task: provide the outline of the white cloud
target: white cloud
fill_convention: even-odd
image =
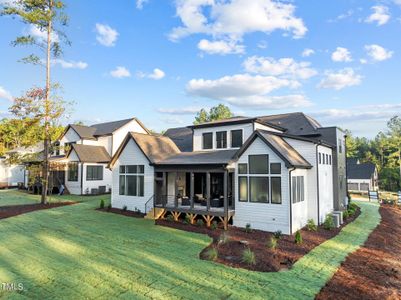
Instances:
[[[337,47],[335,51],[332,53],[331,57],[333,61],[338,62],[350,62],[352,61],[352,57],[350,51],[346,48],[341,47]]]
[[[396,5],[400,5],[401,7],[401,0],[393,0],[393,1]]]
[[[116,69],[111,71],[110,74],[112,77],[117,78],[122,78],[131,77],[130,71],[126,68],[122,66],[117,66]]]
[[[136,8],[141,10],[143,8],[144,4],[145,4],[150,0],[136,0]]]
[[[189,95],[200,97],[222,101],[238,106],[266,108],[273,109],[296,107],[310,106],[310,102],[302,95],[296,95],[274,96],[268,95],[273,91],[282,88],[298,88],[300,84],[296,81],[286,79],[282,79],[272,76],[253,76],[249,74],[235,74],[237,75],[223,77],[216,80],[194,79],[190,80],[187,85],[187,91]]]
[[[308,57],[316,53],[315,52],[313,49],[307,48],[302,52],[302,57]]]
[[[334,19],[332,19],[328,20],[329,23],[333,23],[343,20],[343,19],[347,19],[353,16],[354,15],[354,11],[351,9],[349,10],[344,13],[339,15]]]
[[[86,62],[78,61],[77,62],[73,61],[66,61],[62,59],[53,59],[52,62],[54,64],[59,64],[62,68],[69,69],[85,69],[89,66],[88,65]]]
[[[386,60],[391,58],[392,57],[394,52],[386,49],[381,46],[374,44],[370,45],[366,45],[365,48],[367,54],[372,61],[377,62]]]
[[[198,49],[205,52],[209,54],[218,54],[222,55],[231,54],[240,54],[244,53],[245,48],[243,45],[239,45],[236,41],[225,41],[221,40],[217,41],[211,41],[204,39],[202,39],[198,44]]]
[[[360,84],[362,80],[362,76],[355,73],[355,71],[351,68],[346,68],[336,72],[332,71],[325,71],[325,78],[322,79],[318,86],[319,88],[323,88],[339,90],[343,89],[347,87],[355,86]]]
[[[266,49],[268,47],[268,43],[264,40],[263,40],[261,41],[257,44],[258,49],[259,48],[262,49]]]
[[[5,100],[13,101],[13,97],[12,97],[11,93],[1,86],[0,87],[0,98],[7,99]]]
[[[381,5],[377,5],[370,8],[374,11],[373,12],[365,21],[365,22],[370,23],[377,23],[377,26],[381,26],[385,24],[389,21],[390,18],[389,9],[388,7]]]
[[[176,124],[180,125],[184,123],[184,122],[181,118],[172,116],[164,118],[160,119],[167,124]]]
[[[265,75],[281,76],[286,77],[297,79],[307,79],[316,75],[317,71],[310,67],[310,62],[297,62],[291,58],[283,58],[276,60],[270,57],[262,57],[252,56],[247,59],[244,63],[244,67],[247,72],[260,74]]]
[[[38,27],[34,25],[30,25],[28,30],[28,34],[32,36],[37,40],[41,42],[47,42],[47,32],[45,31],[43,31]],[[51,33],[51,38],[52,42],[59,42],[59,36],[54,32]]]
[[[182,26],[174,28],[169,35],[170,40],[176,41],[187,36],[194,34],[206,34],[211,36],[217,40],[240,42],[245,34],[255,32],[263,32],[267,34],[277,30],[282,30],[286,32],[291,32],[294,38],[301,38],[306,34],[307,30],[302,19],[294,16],[295,10],[295,6],[291,4],[270,0],[237,0],[225,1],[203,0],[176,0],[176,13],[182,22]]]
[[[165,72],[158,68],[155,68],[152,73],[148,74],[141,71],[138,71],[136,74],[137,77],[140,78],[148,78],[156,80],[159,80],[165,77]]]
[[[119,34],[116,30],[110,27],[109,25],[97,23],[96,26],[96,31],[97,33],[96,38],[99,43],[105,46],[110,47],[115,46],[116,41]]]
[[[185,107],[181,108],[158,108],[157,110],[159,113],[177,115],[192,115],[198,112],[203,108],[206,108],[204,107]]]

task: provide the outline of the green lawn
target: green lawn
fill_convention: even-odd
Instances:
[[[40,198],[39,196],[30,194],[16,190],[0,190],[0,207],[3,206],[15,205],[32,204],[38,203],[40,202]],[[49,202],[56,202],[63,201],[67,200],[64,197],[52,196],[49,198]],[[83,197],[73,196],[69,196],[69,200],[78,201],[82,201]]]
[[[71,198],[85,201],[75,205],[25,214],[0,221],[0,282],[24,283],[24,291],[19,293],[0,291],[0,297],[20,298],[64,298],[68,299],[89,298],[100,298],[109,299],[113,297],[143,299],[151,298],[160,299],[229,299],[311,299],[331,277],[343,259],[361,245],[380,220],[377,204],[367,203],[360,203],[362,214],[356,221],[346,227],[337,237],[322,244],[296,263],[292,270],[275,273],[262,273],[230,268],[211,262],[198,260],[198,253],[209,244],[210,240],[207,236],[179,231],[173,229],[155,226],[151,220],[138,219],[95,211],[101,197],[79,197],[64,196],[59,198],[65,201]],[[11,202],[15,199],[21,201],[18,194],[2,192],[1,201]]]

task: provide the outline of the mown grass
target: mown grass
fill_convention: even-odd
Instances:
[[[364,241],[380,220],[377,203],[361,203],[362,213],[358,219],[343,229],[339,235],[316,248],[297,262],[291,270],[275,273],[262,273],[230,268],[216,263],[198,259],[200,251],[210,243],[210,238],[206,236],[153,225],[151,220],[137,219],[96,211],[102,197],[78,197],[64,196],[55,198],[65,201],[71,199],[85,201],[75,205],[21,215],[0,221],[0,282],[23,283],[24,289],[21,293],[0,291],[0,298],[17,298],[24,297],[45,299],[50,298],[78,299],[85,298],[101,298],[108,299],[116,297],[131,299],[227,299],[312,299],[330,278],[348,253],[355,251]],[[16,196],[10,193],[11,198]]]

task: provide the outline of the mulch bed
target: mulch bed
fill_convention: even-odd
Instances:
[[[138,218],[144,218],[145,214],[143,213],[133,211],[125,210],[114,208],[98,208],[97,210],[99,211],[112,213],[126,216]]]
[[[332,278],[320,292],[315,299],[401,299],[401,209],[386,205],[380,206],[380,213],[382,217],[381,223],[370,235],[363,247],[348,256]]]
[[[165,226],[187,231],[205,234],[209,235],[214,241],[200,253],[200,258],[208,260],[207,251],[213,247],[218,249],[218,257],[216,262],[237,268],[242,268],[255,271],[264,272],[276,272],[282,269],[288,269],[299,259],[321,243],[336,236],[344,226],[353,221],[360,213],[359,207],[356,213],[353,217],[349,217],[340,228],[330,230],[326,230],[320,225],[316,231],[309,231],[305,228],[300,230],[302,235],[303,243],[299,245],[295,243],[294,235],[290,236],[283,235],[279,241],[276,250],[269,249],[266,245],[273,235],[272,233],[258,230],[252,230],[249,234],[242,228],[230,226],[226,233],[229,237],[228,243],[219,243],[219,238],[225,231],[221,228],[213,230],[209,229],[204,226],[199,226],[170,221],[165,219],[156,221],[157,225]],[[242,261],[242,252],[249,247],[254,252],[256,259],[256,265],[248,265]]]
[[[35,211],[39,210],[50,209],[59,207],[69,205],[75,204],[77,202],[57,202],[59,203],[55,203],[41,204],[42,203],[34,204],[17,205],[9,206],[4,206],[0,207],[0,219],[3,219]]]

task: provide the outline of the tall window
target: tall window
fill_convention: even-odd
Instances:
[[[292,179],[292,202],[294,203],[298,203],[304,201],[304,176],[293,176]]]
[[[342,140],[340,139],[338,139],[338,149],[339,153],[342,153]]]
[[[269,200],[269,196],[268,198],[269,192],[269,178],[267,177],[251,177],[249,178],[250,190],[250,202],[256,202],[267,203]]]
[[[267,155],[249,155],[249,173],[252,174],[268,174],[269,172],[268,163],[269,165],[269,156]]]
[[[282,203],[281,186],[281,177],[271,177],[271,203],[276,204],[280,204]]]
[[[78,181],[78,163],[76,162],[70,162],[68,165],[68,181],[74,182]]]
[[[144,165],[120,165],[119,188],[119,193],[120,195],[144,197]]]
[[[220,132],[216,132],[216,148],[220,149],[223,148],[227,148],[227,133],[226,131],[222,131]]]
[[[241,176],[238,178],[239,184],[239,201],[243,202],[247,202],[248,200],[248,178],[243,176]]]
[[[89,181],[98,181],[103,180],[103,166],[87,166],[86,171],[86,179]]]
[[[213,147],[213,133],[209,132],[211,133],[203,133],[202,137],[203,143],[203,149],[212,149]]]
[[[242,146],[243,142],[243,132],[240,128],[240,130],[232,130],[231,133],[231,147],[234,148],[238,148]]]

